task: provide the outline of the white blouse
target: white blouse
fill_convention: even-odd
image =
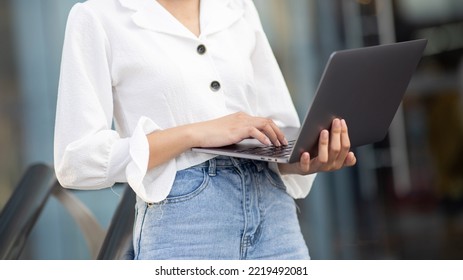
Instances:
[[[240,111],[253,115],[272,118],[279,126],[299,126],[299,120],[283,77],[263,30],[256,10],[252,0],[200,0],[200,24],[201,34],[198,38],[186,28],[155,0],[90,0],[75,5],[69,14],[63,49],[55,128],[55,149],[54,160],[57,178],[63,187],[79,189],[98,189],[110,187],[117,182],[127,182],[139,197],[147,202],[158,202],[164,200],[170,191],[177,171],[210,160],[213,156],[189,151],[167,162],[161,166],[148,170],[149,147],[146,135],[154,131],[190,123],[208,120]],[[287,191],[293,198],[303,198],[308,194],[315,176],[285,175],[281,176],[287,187]],[[276,164],[271,164],[271,168],[278,172]]]

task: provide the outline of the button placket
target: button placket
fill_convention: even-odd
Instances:
[[[216,92],[217,92],[221,89],[221,85],[219,81],[215,80],[214,80],[210,83],[210,87],[211,91]],[[199,55],[203,55],[206,54],[207,50],[206,46],[202,43],[199,43],[199,45],[197,45],[196,50]]]

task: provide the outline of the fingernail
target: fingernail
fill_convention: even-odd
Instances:
[[[329,133],[327,130],[323,130],[322,132],[322,136],[324,139],[328,139]]]
[[[287,141],[286,137],[284,137],[283,142],[284,145],[288,145],[288,139]]]
[[[270,140],[267,138],[265,140],[265,144],[267,145],[271,145],[272,144]]]

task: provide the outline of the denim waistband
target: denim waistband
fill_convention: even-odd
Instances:
[[[267,162],[248,159],[242,158],[237,158],[225,156],[218,156],[207,161],[196,166],[197,167],[206,168],[208,169],[208,173],[212,176],[216,174],[216,168],[227,168],[234,167],[239,168],[243,167],[247,165],[252,165],[256,166],[257,170],[260,171],[268,166]]]

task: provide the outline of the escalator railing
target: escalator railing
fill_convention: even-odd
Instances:
[[[130,259],[132,230],[134,215],[135,196],[131,188],[126,185],[125,191],[117,207],[108,230],[104,230],[87,207],[69,190],[62,188],[56,179],[53,168],[44,164],[35,164],[28,168],[0,214],[0,259],[19,259],[26,242],[43,209],[50,197],[54,196],[67,210],[81,229],[93,259]]]
[[[38,164],[32,166],[28,169],[0,214],[0,259],[18,259],[21,253],[26,241],[42,210],[51,194],[54,187],[55,178],[53,170],[49,166],[42,164]]]

